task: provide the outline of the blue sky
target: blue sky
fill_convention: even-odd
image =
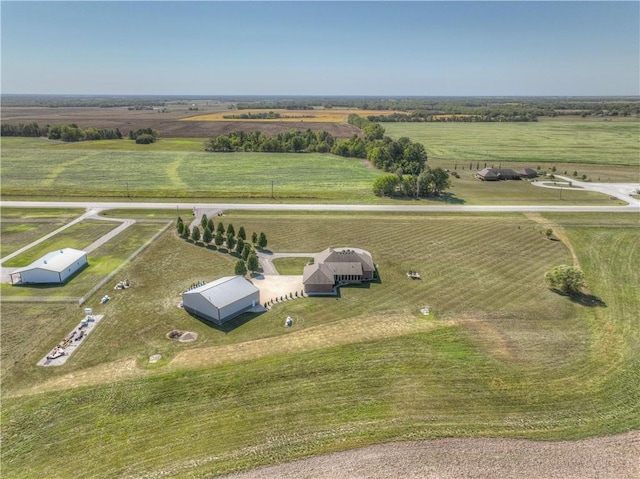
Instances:
[[[108,94],[267,95],[640,95],[640,2],[614,2],[210,2],[15,2],[1,1],[2,93]]]

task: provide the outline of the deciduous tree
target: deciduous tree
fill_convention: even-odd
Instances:
[[[560,265],[555,267],[544,275],[545,281],[549,287],[560,291],[566,294],[576,294],[580,292],[581,288],[585,285],[584,280],[584,273],[579,269],[575,267],[566,265]]]

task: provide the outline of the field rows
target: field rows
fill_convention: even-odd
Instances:
[[[380,174],[362,166],[359,160],[341,158],[325,154],[282,154],[179,152],[163,151],[102,151],[71,149],[58,150],[13,148],[3,145],[3,164],[2,187],[4,195],[125,196],[178,197],[253,197],[270,198],[272,193],[277,197],[328,197],[339,195],[350,197],[371,196],[372,182]]]
[[[640,122],[636,120],[606,122],[602,121],[573,119],[569,120],[544,120],[528,123],[384,123],[387,134],[394,138],[405,136],[424,144],[430,157],[437,159],[500,162],[527,162],[534,168],[540,163],[569,163],[639,166],[640,153]]]

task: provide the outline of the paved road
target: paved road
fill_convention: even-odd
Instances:
[[[307,204],[223,203],[127,202],[102,202],[94,201],[90,202],[34,201],[0,201],[0,208],[19,207],[44,208],[48,207],[57,208],[144,209],[173,209],[177,208],[188,209],[202,209],[280,211],[361,211],[398,212],[626,212],[640,212],[640,202],[630,197],[621,198],[629,204],[622,206],[581,206],[569,205],[565,206],[523,205],[403,205],[398,204],[388,205],[373,205]]]
[[[547,180],[543,179],[531,183],[535,186],[558,189],[565,187],[560,185],[552,185],[553,181],[558,181],[570,184],[574,187],[583,188],[583,189],[593,191],[607,195],[611,197],[615,197],[637,207],[640,206],[640,200],[633,198],[631,195],[640,191],[640,185],[636,183],[603,183],[583,182],[565,176],[555,175],[555,180]]]

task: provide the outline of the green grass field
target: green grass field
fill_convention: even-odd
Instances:
[[[269,199],[273,193],[276,198],[309,198],[313,199],[373,197],[371,184],[381,173],[365,168],[358,159],[347,159],[325,154],[304,154],[214,153],[150,149],[115,150],[103,149],[109,142],[99,142],[87,148],[63,145],[59,148],[26,148],[27,139],[3,139],[3,153],[2,196],[45,196],[126,197],[127,191],[132,197],[173,198],[254,198]],[[36,146],[43,140],[32,139]]]
[[[369,168],[359,160],[319,154],[211,153],[173,150],[183,143],[167,141],[172,150],[108,150],[109,141],[39,147],[44,139],[3,138],[3,155],[2,194],[4,199],[46,199],[52,196],[77,200],[94,198],[143,200],[164,199],[183,201],[190,199],[293,202],[388,203],[407,202],[373,196],[372,182],[382,173]],[[430,164],[452,169],[458,168],[462,178],[453,180],[452,197],[447,200],[455,204],[480,204],[609,205],[613,203],[606,196],[584,191],[565,192],[561,202],[557,191],[533,187],[526,182],[483,183],[474,179],[466,163],[436,160]],[[620,166],[606,168],[601,165],[565,165],[571,175],[575,169],[596,181],[629,181],[638,174],[637,168]],[[441,204],[438,200],[420,200],[420,204]]]
[[[640,310],[637,215],[544,214],[544,226],[521,215],[292,214],[231,212],[223,220],[250,231],[265,231],[273,251],[319,251],[328,246],[359,246],[371,250],[382,280],[367,287],[343,288],[339,298],[310,298],[277,305],[267,313],[240,317],[229,327],[213,329],[176,308],[180,291],[192,282],[231,273],[235,257],[180,240],[171,229],[133,261],[123,273],[135,286],[116,295],[109,286],[97,292],[91,305],[106,318],[64,367],[54,370],[35,367],[35,363],[50,347],[48,338],[66,334],[78,321],[81,312],[67,305],[3,304],[2,367],[3,474],[9,477],[77,477],[79,470],[98,478],[130,476],[203,477],[314,454],[392,440],[455,436],[488,436],[569,439],[640,428],[640,389],[637,316]],[[547,240],[541,232],[547,225],[563,226],[582,264],[590,290],[606,304],[601,307],[583,306],[546,289],[542,274],[556,264],[572,262],[570,252],[561,242]],[[164,337],[172,328],[199,332],[196,343],[175,343]],[[113,294],[113,300],[101,307],[94,303],[103,293]],[[424,279],[411,281],[404,272],[417,269]],[[149,354],[162,353],[161,363],[148,365]],[[283,328],[282,317],[295,317],[294,328]],[[433,313],[423,317],[418,309],[427,304]]]
[[[512,123],[383,123],[387,135],[395,138],[406,136],[425,145],[430,158],[445,160],[475,161],[496,163],[501,162],[525,162],[534,167],[542,163],[556,164],[560,168],[561,163],[631,166],[637,169],[640,164],[640,120],[634,119],[610,121],[574,118],[570,119],[542,119],[538,122]]]
[[[50,299],[61,298],[79,298],[83,296],[95,285],[123,263],[126,259],[164,227],[163,223],[150,223],[138,222],[119,234],[116,241],[110,241],[96,249],[88,255],[89,266],[85,268],[63,285],[41,285],[15,286],[4,283],[0,284],[0,293],[5,301],[20,299],[25,300],[36,298]],[[36,259],[46,252],[50,251],[45,244],[50,244],[50,240],[27,251],[14,259],[19,261],[24,257],[32,257]],[[77,239],[86,238],[85,230],[79,232]],[[69,239],[56,243],[60,245],[70,244]],[[77,247],[82,248],[90,243],[80,243]],[[109,223],[103,225],[113,227],[117,225]]]

